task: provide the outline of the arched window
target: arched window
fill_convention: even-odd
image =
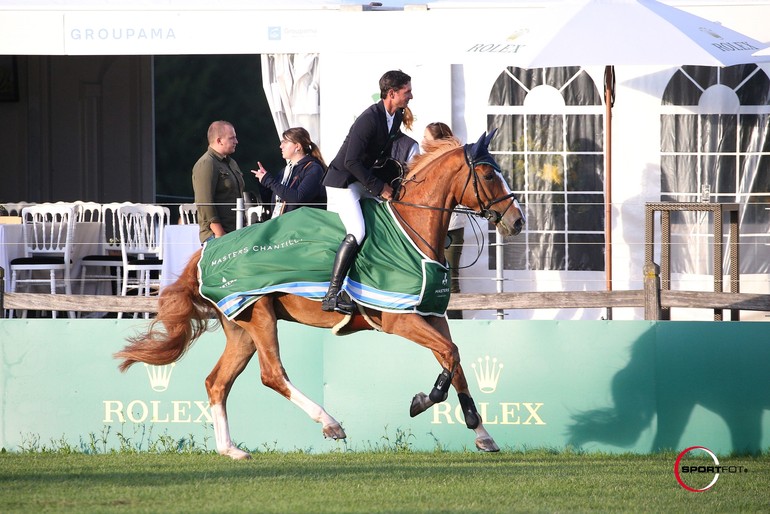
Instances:
[[[745,273],[768,273],[770,269],[770,248],[767,244],[770,219],[770,141],[768,136],[770,116],[770,81],[765,73],[754,64],[720,68],[700,66],[682,66],[671,78],[663,94],[661,109],[661,200],[666,201],[699,201],[701,194],[707,194],[712,202],[740,204],[741,256],[740,272]],[[711,274],[712,260],[710,256],[709,224],[702,213],[672,213],[672,272]]]
[[[580,67],[543,68],[531,70],[509,67],[495,81],[488,100],[488,128],[499,128],[491,149],[505,173],[511,170],[513,177],[507,177],[527,213],[527,228],[521,235],[506,241],[503,268],[513,270],[604,270],[604,156],[603,152],[604,114],[601,95],[591,77]],[[494,248],[490,247],[489,266],[493,270],[496,266]]]

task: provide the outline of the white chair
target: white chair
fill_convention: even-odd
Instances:
[[[149,296],[159,290],[163,256],[162,245],[164,228],[170,217],[169,208],[146,204],[121,205],[118,209],[118,219],[122,264],[122,282],[121,295],[127,296],[129,289],[136,290],[137,295]],[[145,313],[145,318],[149,318],[149,313]],[[118,313],[118,317],[122,318],[122,313]]]
[[[115,202],[102,204],[100,210],[99,219],[101,223],[100,232],[100,248],[99,253],[85,256],[81,259],[80,294],[84,293],[85,284],[87,280],[104,280],[115,281],[113,294],[118,294],[122,287],[122,267],[123,261],[121,253],[118,217],[118,207],[125,205],[130,205],[130,202]],[[89,270],[93,271],[89,275]]]
[[[183,203],[179,205],[180,217],[183,224],[198,224],[198,215],[197,208],[196,204],[192,203]]]
[[[264,221],[263,218],[265,214],[265,208],[261,205],[249,207],[246,211],[246,220],[247,226],[249,226],[256,222],[258,223]]]
[[[35,205],[35,203],[27,202],[15,202],[13,203],[5,203],[3,204],[8,212],[8,216],[21,216],[23,208],[28,206]]]
[[[22,208],[24,247],[25,257],[13,259],[10,263],[11,278],[10,291],[15,292],[19,285],[49,283],[50,294],[56,294],[57,289],[62,288],[67,295],[71,294],[70,274],[72,263],[71,259],[75,225],[75,212],[72,206],[52,204],[40,204]],[[35,272],[48,271],[48,278],[35,277]],[[52,310],[52,316],[57,318],[57,312]],[[61,279],[57,280],[57,272],[61,274]],[[69,317],[74,317],[74,312],[69,312]],[[28,273],[27,277],[20,276],[24,272]],[[26,317],[26,310],[21,317]]]
[[[101,222],[102,207],[100,203],[95,202],[75,201],[73,204],[75,208],[76,222]]]

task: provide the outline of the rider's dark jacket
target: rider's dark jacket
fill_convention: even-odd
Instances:
[[[384,186],[384,182],[372,174],[371,168],[378,159],[389,156],[391,143],[402,123],[403,113],[400,108],[396,112],[390,133],[387,128],[386,112],[382,99],[379,102],[369,107],[356,119],[335,158],[331,161],[323,184],[330,187],[343,188],[356,181],[361,182],[370,193],[376,196],[380,194]]]

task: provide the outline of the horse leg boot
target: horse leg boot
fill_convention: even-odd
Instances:
[[[453,373],[444,368],[437,378],[433,388],[428,396],[423,392],[417,393],[412,399],[410,407],[410,416],[414,417],[428,409],[433,405],[445,401],[448,395],[448,391],[452,381]]]
[[[439,375],[429,396],[430,400],[434,403],[440,403],[446,400],[452,379],[452,374],[448,369],[443,369]]]
[[[340,295],[340,289],[347,274],[355,258],[358,248],[358,244],[355,237],[351,234],[347,234],[338,248],[334,261],[332,273],[328,290],[322,301],[322,310],[329,312],[336,311],[345,314],[352,314],[356,305],[345,295]]]

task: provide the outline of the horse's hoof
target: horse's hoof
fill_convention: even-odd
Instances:
[[[221,455],[230,457],[234,460],[248,460],[252,458],[250,454],[246,452],[235,447],[231,447],[219,452]]]
[[[490,452],[499,452],[500,449],[493,439],[489,437],[476,438],[476,446],[479,451]]]
[[[424,392],[419,393],[415,394],[412,400],[410,408],[410,417],[414,417],[420,414],[434,404]]]
[[[328,425],[323,427],[323,434],[325,438],[329,438],[335,440],[344,439],[346,438],[346,434],[340,424],[336,423],[338,424]]]

